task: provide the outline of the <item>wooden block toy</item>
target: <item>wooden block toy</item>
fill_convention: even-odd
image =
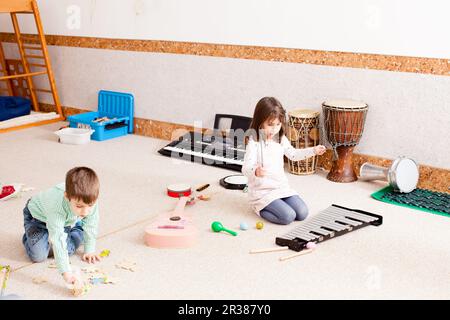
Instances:
[[[82,296],[86,294],[90,291],[92,287],[91,286],[88,282],[81,281],[77,281],[70,287],[73,296],[78,297]]]
[[[100,253],[100,257],[108,257],[110,254],[110,250],[106,249],[104,250]]]
[[[103,272],[100,268],[93,266],[89,266],[87,267],[81,268],[82,271],[86,273],[99,273]]]
[[[207,201],[211,199],[211,197],[212,196],[203,194],[201,195],[200,195],[197,197],[198,199],[203,201]]]
[[[117,264],[116,265],[117,268],[122,268],[120,269],[128,270],[134,272],[136,267],[136,262],[131,261],[127,260],[123,260],[123,261]]]
[[[47,279],[43,277],[39,276],[40,277],[34,277],[32,280],[33,283],[35,284],[39,284],[46,283],[47,281]]]

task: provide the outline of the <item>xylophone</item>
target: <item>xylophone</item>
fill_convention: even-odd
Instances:
[[[290,249],[296,251],[301,251],[306,248],[307,244],[311,242],[315,243],[322,242],[364,227],[370,225],[378,226],[382,224],[382,216],[361,210],[347,208],[334,204],[322,211],[305,223],[302,224],[282,236],[276,238],[276,244]]]
[[[276,237],[276,244],[280,246],[275,248],[253,249],[249,253],[259,253],[285,251],[290,249],[296,251],[296,253],[279,258],[282,261],[312,252],[316,246],[316,243],[324,241],[370,225],[378,226],[382,224],[382,216],[367,212],[362,210],[352,209],[334,204],[320,212],[309,220],[280,237]]]

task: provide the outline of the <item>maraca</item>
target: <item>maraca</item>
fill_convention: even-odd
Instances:
[[[237,236],[237,233],[231,230],[229,230],[223,227],[223,226],[220,222],[216,221],[212,223],[211,227],[214,232],[219,232],[224,231],[229,233],[234,236]]]

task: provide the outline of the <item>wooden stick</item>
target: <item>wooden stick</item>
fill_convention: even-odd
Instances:
[[[47,68],[47,66],[43,64],[31,63],[29,63],[29,66],[38,67],[42,67]]]
[[[264,137],[260,137],[260,158],[261,164],[260,162],[261,167],[264,167],[264,159],[263,155],[264,143],[266,143],[262,140],[264,140]]]
[[[36,88],[32,90],[35,90],[33,91],[39,92],[52,93],[52,91],[51,90],[43,89]]]
[[[17,78],[28,77],[42,75],[48,73],[45,71],[41,71],[37,72],[32,72],[21,74],[17,74],[13,75],[5,76],[0,77],[0,80],[15,79]]]
[[[29,55],[25,54],[24,56],[27,58],[40,59],[45,59],[45,58],[44,56],[34,55]]]
[[[42,47],[38,44],[27,44],[29,45],[24,45],[23,47],[24,49],[35,50],[42,50]]]
[[[205,184],[201,186],[196,189],[197,192],[200,192],[204,190],[210,186],[210,184]]]
[[[281,247],[275,247],[260,249],[251,249],[249,253],[260,253],[271,252],[282,251],[289,250],[289,247],[287,246],[283,246]]]
[[[4,44],[0,43],[0,61],[1,71],[6,77],[8,74],[8,66],[5,60],[5,58],[3,49],[3,45]],[[10,80],[5,80],[8,93],[8,95],[12,96],[13,94],[12,84]]]
[[[29,123],[12,127],[4,128],[0,128],[0,134],[3,133],[21,129],[23,129],[38,126],[53,123],[65,120],[64,119],[61,115],[60,117],[52,119],[39,121],[37,122]]]
[[[310,253],[314,250],[312,249],[306,249],[291,255],[283,257],[280,257],[279,260],[282,261],[292,258],[302,255]]]

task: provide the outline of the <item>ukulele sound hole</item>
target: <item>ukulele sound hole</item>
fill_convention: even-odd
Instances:
[[[170,220],[175,221],[177,221],[181,219],[181,217],[179,216],[173,216],[175,217],[171,217]]]

